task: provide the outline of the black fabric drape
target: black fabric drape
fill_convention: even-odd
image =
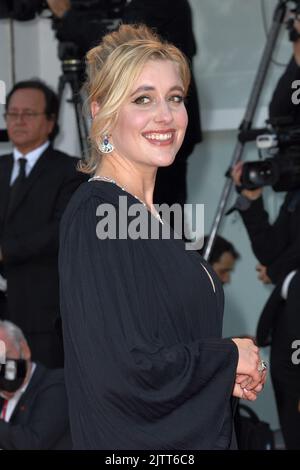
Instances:
[[[98,181],[83,184],[74,196],[65,213],[61,226],[60,255],[59,259],[61,304],[65,352],[65,372],[74,445],[76,449],[198,449],[229,448],[232,430],[230,399],[232,392],[238,355],[236,347],[231,340],[221,338],[223,303],[223,290],[211,269],[196,252],[186,251],[181,240],[97,239],[96,226],[99,220],[95,213],[102,203],[115,205],[119,216],[118,196],[125,196],[129,206],[137,203],[136,199],[113,184]],[[215,286],[215,293],[212,283],[201,262],[209,272]]]

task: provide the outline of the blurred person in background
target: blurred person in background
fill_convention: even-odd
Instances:
[[[257,329],[257,341],[260,346],[271,345],[271,354],[270,358],[271,374],[279,419],[285,443],[287,449],[300,449],[300,415],[299,411],[300,395],[300,366],[292,361],[294,341],[300,339],[300,318],[299,314],[300,304],[300,188],[288,191],[275,221],[271,224],[263,200],[263,189],[259,188],[251,190],[241,187],[241,180],[243,169],[243,163],[239,162],[232,170],[232,177],[240,193],[235,206],[239,211],[249,236],[253,251],[259,262],[257,268],[259,280],[264,284],[271,284],[275,286],[262,312]],[[285,120],[292,125],[300,125],[300,108],[293,103],[292,96],[294,92],[292,85],[293,81],[300,78],[300,35],[293,43],[294,54],[282,76],[279,80],[273,94],[269,109],[269,115],[273,122]],[[294,22],[296,30],[300,32],[300,23],[296,18]]]
[[[79,160],[53,148],[53,140],[58,131],[57,119],[58,105],[57,95],[44,83],[38,80],[28,80],[16,84],[7,96],[5,117],[8,135],[13,147],[13,153],[1,157],[0,162],[0,271],[7,284],[7,309],[2,316],[17,325],[23,330],[31,349],[33,359],[38,360],[48,367],[63,367],[63,350],[62,341],[55,328],[59,316],[58,247],[59,221],[72,194],[85,178],[75,169]]]
[[[227,284],[231,282],[231,274],[235,267],[235,263],[240,257],[233,244],[221,236],[217,235],[214,242],[213,248],[210,255],[209,262],[214,270],[218,276],[223,285]],[[204,244],[202,249],[198,250],[199,254],[203,255],[204,249],[207,243],[209,237],[205,235],[204,240]]]
[[[68,407],[64,379],[63,369],[50,370],[38,363],[32,362],[30,348],[22,331],[15,325],[7,321],[0,321],[0,340],[4,342],[6,347],[6,364],[1,366],[0,375],[0,449],[15,450],[68,449],[72,449],[68,413]]]

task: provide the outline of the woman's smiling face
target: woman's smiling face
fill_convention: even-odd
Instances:
[[[133,84],[131,93],[125,103],[120,108],[117,121],[111,133],[111,140],[115,148],[114,152],[119,156],[141,165],[156,167],[171,165],[183,141],[187,125],[188,119],[184,103],[184,90],[177,63],[167,60],[158,60],[148,60],[137,79]]]

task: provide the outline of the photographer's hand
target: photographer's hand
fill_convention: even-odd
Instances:
[[[259,264],[256,266],[256,270],[258,273],[258,279],[262,281],[263,284],[271,284],[272,282],[270,278],[268,277],[267,272],[267,267],[263,265]]]
[[[65,13],[71,9],[71,4],[70,0],[47,0],[47,3],[49,8],[55,17],[62,18]]]
[[[243,163],[239,162],[232,168],[231,172],[231,176],[236,186],[240,186],[241,184],[241,179]],[[252,190],[242,189],[241,194],[245,197],[250,200],[255,200],[262,196],[262,188],[257,188],[259,189]]]

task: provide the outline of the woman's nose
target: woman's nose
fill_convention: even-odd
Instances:
[[[157,104],[156,114],[155,117],[155,121],[160,122],[171,122],[173,119],[173,114],[171,109],[169,103],[165,102],[166,101],[161,101],[161,102]]]

